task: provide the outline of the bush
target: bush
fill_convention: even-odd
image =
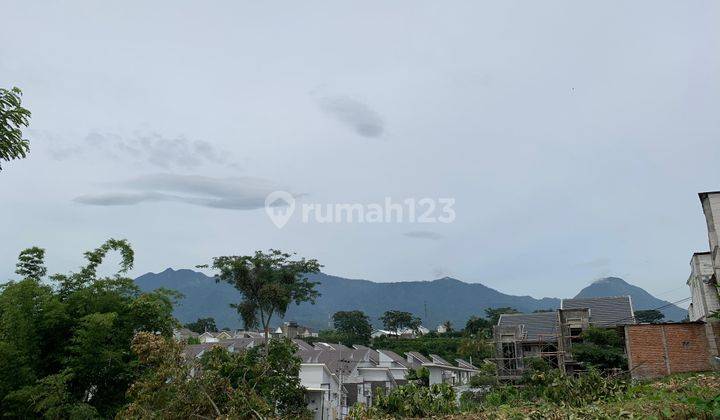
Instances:
[[[356,404],[349,413],[349,418],[354,419],[375,418],[389,416],[406,418],[411,417],[426,417],[451,414],[455,413],[458,408],[456,404],[455,391],[447,384],[436,384],[429,387],[418,386],[412,383],[392,389],[387,396],[380,392],[376,397],[372,407],[367,407],[361,404]]]
[[[589,367],[593,367],[604,370],[616,368],[625,369],[628,367],[622,345],[622,341],[618,335],[614,330],[590,327],[581,334],[583,342],[573,345],[572,352],[574,358],[578,361]]]

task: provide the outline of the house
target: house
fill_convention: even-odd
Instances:
[[[571,348],[573,344],[582,341],[580,334],[590,326],[602,328],[615,328],[622,334],[622,326],[635,323],[634,313],[631,298],[627,296],[579,298],[561,300],[561,308],[555,311],[526,314],[502,314],[493,330],[493,339],[495,354],[492,360],[497,366],[499,378],[505,380],[518,380],[526,368],[526,361],[531,358],[541,358],[551,365],[565,372],[583,368],[572,358]]]
[[[302,363],[299,376],[301,384],[306,390],[305,397],[308,409],[312,412],[314,420],[338,419],[343,417],[343,407],[346,405],[343,399],[344,390],[337,377],[328,368],[324,363]]]
[[[199,334],[186,328],[179,328],[181,329],[177,329],[173,330],[173,338],[177,341],[186,341],[192,338],[198,339],[199,335]]]
[[[198,338],[201,344],[202,343],[218,342],[221,340],[225,340],[233,338],[233,335],[228,331],[223,330],[218,332],[209,332],[207,331],[199,335]]]
[[[284,337],[292,339],[298,338],[302,338],[317,337],[317,333],[314,333],[310,328],[300,325],[294,321],[290,321],[288,322],[284,322],[281,326],[277,328],[273,334],[274,337]]]

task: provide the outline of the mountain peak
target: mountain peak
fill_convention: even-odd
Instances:
[[[604,277],[606,278],[601,278],[594,281],[592,284],[612,284],[625,285],[629,285],[624,279],[617,277]]]

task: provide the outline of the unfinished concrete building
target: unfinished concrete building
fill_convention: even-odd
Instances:
[[[502,314],[493,331],[493,339],[495,354],[492,360],[497,366],[499,380],[518,380],[526,370],[529,358],[540,358],[564,372],[572,372],[581,368],[573,358],[571,351],[573,344],[581,341],[581,333],[590,326],[596,326],[602,328],[617,328],[622,325],[635,323],[631,300],[628,295],[618,297],[604,297],[565,299],[561,301],[561,308],[555,311],[526,314]]]

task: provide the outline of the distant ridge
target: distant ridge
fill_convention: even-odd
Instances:
[[[632,303],[635,310],[652,309],[668,306],[660,310],[665,316],[666,320],[675,321],[679,321],[683,319],[687,316],[687,311],[666,301],[656,298],[643,289],[628,283],[622,279],[617,277],[607,277],[595,281],[580,291],[576,297],[588,297],[617,296],[630,295],[632,299]]]
[[[467,283],[449,277],[428,281],[385,283],[350,279],[319,273],[310,276],[310,280],[320,282],[318,289],[322,295],[315,304],[291,305],[284,320],[294,320],[317,329],[327,328],[331,317],[336,311],[360,309],[370,316],[376,327],[380,325],[378,318],[385,310],[394,309],[411,312],[422,318],[425,326],[432,328],[449,319],[456,327],[461,328],[470,316],[483,316],[485,308],[509,306],[528,313],[540,309],[553,309],[559,307],[561,301],[556,298],[535,299],[529,296],[517,296],[505,294],[479,283]],[[215,282],[213,278],[197,271],[185,269],[175,270],[169,268],[159,273],[148,273],[137,278],[136,282],[142,290],[153,290],[160,287],[170,288],[183,293],[185,297],[176,308],[175,314],[181,322],[193,321],[199,317],[213,316],[220,327],[236,328],[241,326],[238,316],[228,304],[239,301],[240,294],[229,285]],[[612,296],[630,294],[636,309],[660,307],[665,302],[653,297],[643,290],[619,279],[622,283],[611,281],[603,289]],[[605,284],[595,282],[581,291],[577,297],[590,297],[602,292],[596,286]],[[670,310],[674,320],[683,319],[687,312],[675,307],[683,314]]]

